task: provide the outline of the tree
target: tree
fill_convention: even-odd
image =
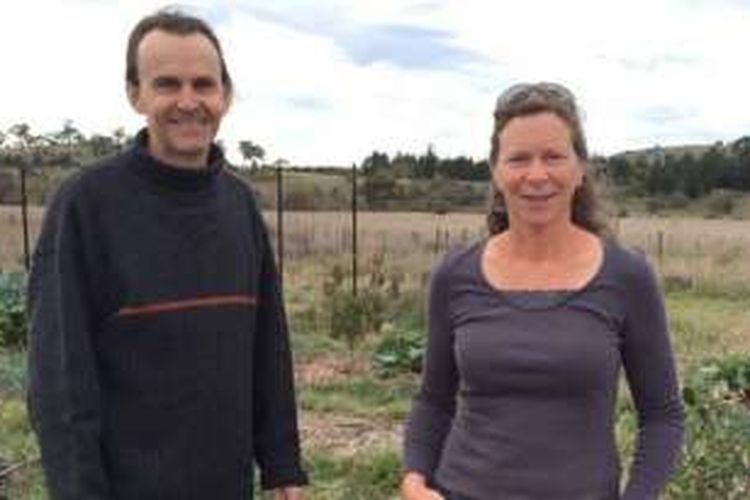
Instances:
[[[115,142],[115,140],[110,136],[98,134],[93,134],[86,142],[91,153],[94,158],[102,158],[116,153],[119,149]]]
[[[114,129],[111,135],[113,143],[118,151],[123,149],[132,139],[132,137],[128,136],[125,131],[123,127],[118,127]]]
[[[10,126],[9,133],[15,137],[17,144],[17,150],[20,154],[20,158],[22,162],[29,161],[31,165],[40,165],[42,158],[42,137],[31,133],[31,127],[25,123],[20,123]]]
[[[746,158],[750,158],[750,136],[745,136],[738,139],[732,143],[731,147],[732,153],[741,159]]]
[[[80,144],[84,138],[83,134],[75,127],[72,120],[66,119],[61,130],[53,134],[53,138],[64,145],[69,151],[73,149],[73,146]]]
[[[731,149],[736,158],[736,166],[738,182],[738,188],[745,190],[750,190],[750,136],[745,136],[732,143]]]
[[[733,159],[726,155],[723,148],[716,146],[712,146],[709,150],[702,154],[698,160],[697,168],[702,176],[710,175],[712,180],[709,190],[712,188],[717,188],[738,189],[739,180]]]
[[[624,157],[620,156],[613,156],[607,162],[606,169],[608,176],[615,185],[623,186],[634,183],[634,169],[632,163]]]
[[[387,172],[390,168],[390,161],[387,153],[381,153],[377,151],[373,151],[363,162],[362,167],[362,171],[365,176],[369,176],[381,172]]]
[[[444,159],[438,161],[437,169],[441,176],[446,179],[473,180],[489,180],[489,170],[485,164],[475,163],[471,158],[463,156]]]
[[[291,163],[287,160],[283,158],[277,158],[271,165],[274,169],[279,168],[286,169],[284,168],[289,168],[290,164]]]
[[[259,161],[263,159],[265,155],[265,151],[260,145],[256,144],[249,140],[239,141],[239,146],[240,152],[244,160],[249,163],[253,169],[257,168]]]
[[[396,154],[391,162],[390,168],[396,177],[407,178],[414,178],[417,167],[417,157],[412,154],[399,153]]]
[[[438,158],[434,151],[432,144],[429,144],[425,155],[419,157],[417,165],[416,177],[426,179],[433,179],[435,176],[438,164]]]
[[[8,162],[8,155],[6,151],[3,147],[5,143],[7,136],[3,131],[0,131],[0,165],[7,164]],[[2,193],[0,193],[1,197]]]
[[[80,156],[80,147],[84,139],[83,135],[73,124],[73,120],[65,119],[62,130],[52,133],[49,139],[52,143],[61,145],[64,151],[61,160],[61,164],[68,166],[76,164],[74,159],[77,151]]]
[[[390,173],[385,171],[378,172],[365,176],[363,186],[363,194],[369,209],[384,209],[388,207],[390,201],[399,197],[398,183]]]
[[[32,142],[32,138],[30,126],[25,123],[18,123],[13,125],[9,129],[9,134],[15,137],[18,142],[23,146],[27,146]]]

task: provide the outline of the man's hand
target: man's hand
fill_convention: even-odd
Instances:
[[[438,492],[432,489],[427,486],[424,477],[420,474],[412,472],[408,472],[405,476],[401,484],[401,496],[402,500],[444,500],[444,497]]]
[[[301,487],[293,486],[288,486],[274,489],[272,495],[272,500],[303,500],[303,490]]]

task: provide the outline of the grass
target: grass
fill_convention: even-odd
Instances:
[[[360,376],[321,385],[302,386],[299,395],[299,405],[303,412],[307,410],[322,413],[335,413],[370,418],[400,421],[406,417],[410,406],[410,397],[414,393],[416,384],[413,379],[406,377],[394,380],[381,380],[370,376],[364,377]]]
[[[701,361],[739,351],[750,352],[750,317],[748,310],[750,299],[747,295],[720,295],[691,292],[677,292],[667,294],[666,302],[678,364],[683,373]]]
[[[0,398],[7,397],[21,397],[24,388],[26,367],[25,358],[25,353],[21,351],[6,351],[0,350]]]
[[[23,388],[25,377],[25,356],[19,352],[0,352],[0,470],[19,465],[16,471],[4,479],[0,478],[0,498],[17,499],[46,499],[40,467],[38,465],[38,448],[32,433],[23,396]]]
[[[0,271],[17,271],[23,269],[24,262],[23,243],[23,232],[21,206],[16,206],[0,205],[0,235],[2,235],[2,243],[0,246]],[[28,215],[29,217],[29,231],[30,249],[32,248],[40,230],[43,213],[43,209],[39,207],[29,207]]]
[[[318,442],[311,438],[303,441],[304,458],[311,476],[312,484],[307,492],[308,498],[321,500],[352,499],[374,500],[395,498],[401,461],[398,440],[379,439],[378,428],[401,422],[407,414],[416,381],[408,377],[384,380],[374,377],[365,364],[360,363],[352,373],[337,373],[330,379],[314,383],[298,382],[298,396],[304,436],[306,421],[329,422],[325,432],[334,435],[344,433],[347,425],[357,424],[350,432],[356,437],[365,432],[375,432],[374,436],[361,447],[342,453],[336,446]],[[749,300],[741,296],[706,296],[693,291],[668,293],[667,302],[676,350],[681,372],[707,358],[749,347],[750,341],[747,337]],[[3,353],[0,357],[0,382],[3,398],[0,402],[0,455],[9,463],[17,463],[35,458],[37,450],[28,425],[22,397],[24,362],[21,353]],[[346,347],[340,342],[331,340],[322,333],[295,334],[293,340],[297,362],[315,363],[325,358],[339,360],[346,355]],[[15,499],[44,499],[40,469],[36,464],[21,469],[13,476],[5,495]],[[624,393],[617,424],[617,431],[626,469],[633,447],[635,421],[632,412],[625,410],[629,404]],[[360,361],[366,361],[366,353],[359,352]],[[370,343],[362,345],[362,351],[368,351]],[[672,495],[667,498],[684,498]]]
[[[362,499],[370,500],[391,499],[396,495],[400,463],[400,425],[407,414],[417,382],[416,377],[377,378],[370,366],[370,356],[379,336],[369,335],[351,356],[344,341],[330,338],[323,308],[326,298],[322,283],[330,278],[334,264],[344,269],[343,287],[350,287],[349,222],[346,213],[288,213],[286,221],[285,298],[289,314],[296,368],[304,457],[313,481],[306,495],[313,500]],[[666,301],[681,378],[705,360],[735,352],[750,352],[750,221],[687,219],[626,219],[619,222],[619,236],[626,245],[642,247],[667,284]],[[401,300],[408,301],[397,316],[387,319],[399,327],[413,328],[418,309],[423,301],[427,272],[447,246],[469,241],[481,234],[482,216],[478,214],[360,214],[360,288],[367,285],[375,254],[384,257],[385,274],[396,272],[406,273]],[[34,457],[36,450],[23,406],[24,358],[21,353],[0,352],[0,456],[10,463],[19,463]],[[5,495],[18,500],[43,498],[40,468],[33,464],[14,474]],[[626,468],[632,449],[636,424],[626,390],[621,392],[616,430]],[[0,259],[0,269],[18,268],[18,241],[6,247],[4,238]],[[17,218],[9,217],[16,209],[0,209],[0,234],[20,234]],[[670,492],[666,498],[685,500],[684,492]],[[40,210],[34,214],[37,226]]]
[[[400,456],[396,451],[386,448],[378,448],[364,451],[352,457],[339,458],[326,453],[321,453],[313,451],[305,454],[305,462],[311,472],[312,487],[306,493],[306,498],[313,500],[367,500],[396,498],[397,487],[400,477]]]

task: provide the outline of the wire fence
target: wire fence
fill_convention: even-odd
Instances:
[[[358,181],[356,168],[349,172],[338,175],[348,180],[337,187],[339,200],[332,210],[320,211],[288,209],[297,203],[287,195],[288,177],[299,174],[276,169],[272,190],[260,191],[261,205],[267,207],[263,214],[269,228],[282,277],[288,275],[288,268],[302,262],[335,263],[346,269],[354,294],[369,261],[377,254],[392,256],[391,261],[411,269],[427,270],[439,255],[452,246],[465,245],[487,235],[482,212],[378,212],[362,209],[362,183]],[[625,245],[639,248],[648,254],[661,274],[692,283],[712,281],[740,285],[750,280],[750,221],[724,219],[637,217],[626,217],[612,220],[614,232]],[[44,207],[29,204],[29,198],[22,190],[27,187],[26,182],[18,182],[13,204],[0,205],[0,271],[14,271],[27,269],[44,213]],[[47,180],[49,192],[55,191]]]

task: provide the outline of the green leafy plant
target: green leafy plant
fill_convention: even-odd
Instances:
[[[370,269],[365,281],[356,294],[347,286],[346,273],[340,266],[333,266],[323,284],[324,301],[323,305],[329,319],[329,330],[332,337],[338,339],[344,339],[352,353],[359,342],[368,334],[377,334],[390,315],[394,314],[392,305],[403,294],[400,289],[404,274],[394,271],[388,274],[385,267],[385,253],[376,253],[370,264]]]
[[[707,362],[696,369],[688,379],[683,392],[687,413],[686,418],[687,434],[686,445],[681,466],[668,491],[669,497],[684,500],[696,500],[710,498],[733,500],[750,498],[750,449],[747,445],[750,439],[750,355],[734,355],[718,360]]]
[[[330,334],[333,338],[345,340],[349,348],[350,352],[353,352],[358,342],[363,338],[367,331],[366,304],[359,296],[355,296],[348,291],[344,290],[335,290],[327,299],[327,303],[330,314]]]
[[[0,348],[16,348],[25,346],[27,326],[25,304],[25,294],[26,276],[21,273],[0,273]]]
[[[750,408],[750,353],[748,354],[734,354],[718,360],[709,361],[696,369],[683,390],[684,399],[688,405],[698,408],[708,405],[715,401],[728,401],[742,404]]]
[[[390,326],[384,336],[375,349],[372,360],[376,372],[381,376],[388,377],[403,373],[417,373],[421,371],[425,348],[425,337],[419,330],[412,329],[398,330]]]

